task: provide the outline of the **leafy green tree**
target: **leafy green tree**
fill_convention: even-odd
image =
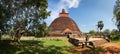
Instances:
[[[104,25],[103,21],[98,21],[98,22],[97,26],[100,33],[101,36],[101,30],[103,29]]]
[[[115,7],[114,8],[114,12],[113,12],[115,17],[113,18],[115,18],[117,27],[119,30],[120,32],[120,0],[117,0],[116,3]]]
[[[9,6],[6,6],[6,4],[3,4],[6,2],[1,2],[4,0],[0,0],[0,30],[2,34],[0,36],[0,40],[3,33],[4,35],[8,29],[9,25],[9,19],[10,21],[12,14],[13,16],[13,13]],[[8,0],[5,1],[8,2]],[[9,4],[8,3],[8,5],[9,5]],[[8,10],[9,9],[11,10]]]
[[[105,34],[109,34],[110,36],[111,31],[108,29],[106,29],[101,33]]]
[[[117,29],[113,29],[111,32],[112,37],[113,36],[117,36],[120,35],[120,33]]]
[[[40,36],[44,37],[47,36],[50,30],[51,29],[47,28],[47,26],[45,22],[43,22],[43,24],[38,25],[37,28],[38,28],[35,34],[36,37],[42,37]]]
[[[89,34],[94,35],[96,34],[96,31],[92,30],[91,31],[90,29]]]
[[[0,0],[1,9],[5,10],[0,12],[4,12],[0,15],[0,20],[2,17],[2,20],[0,22],[0,27],[1,27],[0,29],[4,30],[6,29],[5,25],[8,23],[9,25],[13,25],[10,27],[13,28],[14,33],[15,31],[14,39],[15,41],[19,41],[21,36],[22,36],[22,34],[29,30],[33,30],[31,31],[35,32],[36,36],[42,36],[38,34],[43,34],[41,33],[46,31],[41,29],[46,28],[48,27],[42,27],[41,25],[45,24],[44,23],[44,21],[47,17],[48,16],[50,15],[50,12],[46,10],[48,6],[47,0]],[[42,30],[42,32],[39,31]],[[5,23],[4,21],[5,18]],[[7,16],[9,17],[6,17]]]

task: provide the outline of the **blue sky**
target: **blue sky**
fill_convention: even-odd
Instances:
[[[111,29],[109,30],[116,29],[115,23],[112,21],[113,15],[113,10],[115,3],[116,0],[48,0],[48,10],[52,12],[51,14],[52,15],[47,18],[49,19],[46,19],[47,24],[50,25],[53,20],[58,17],[58,15],[61,11],[61,9],[65,8],[63,9],[67,9],[66,10],[69,14],[70,18],[71,18],[75,21],[79,28],[82,32],[88,32],[89,30],[93,30],[97,31],[97,26],[96,26],[98,21],[101,20],[103,21],[104,25],[103,31],[105,29]]]

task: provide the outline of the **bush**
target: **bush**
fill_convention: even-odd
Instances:
[[[10,38],[3,38],[0,40],[13,40]]]
[[[63,41],[60,39],[53,39],[56,41]]]
[[[113,40],[117,41],[115,40],[120,40],[120,36],[113,36],[112,35],[111,40],[115,41]]]

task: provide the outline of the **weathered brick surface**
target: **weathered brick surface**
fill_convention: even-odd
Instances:
[[[77,25],[74,21],[75,20],[73,20],[70,18],[69,17],[67,14],[69,13],[65,13],[65,11],[63,9],[61,14],[60,12],[60,16],[53,21],[50,26],[50,27],[52,30],[50,33],[50,35],[58,34],[59,35],[64,35],[61,33],[65,33],[63,31],[67,29],[69,29],[73,32],[72,33],[80,34],[81,33]],[[66,17],[66,15],[67,15],[67,16]]]

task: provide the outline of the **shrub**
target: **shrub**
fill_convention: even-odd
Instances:
[[[111,40],[115,41],[113,40],[120,40],[120,36],[113,36],[112,35]]]

